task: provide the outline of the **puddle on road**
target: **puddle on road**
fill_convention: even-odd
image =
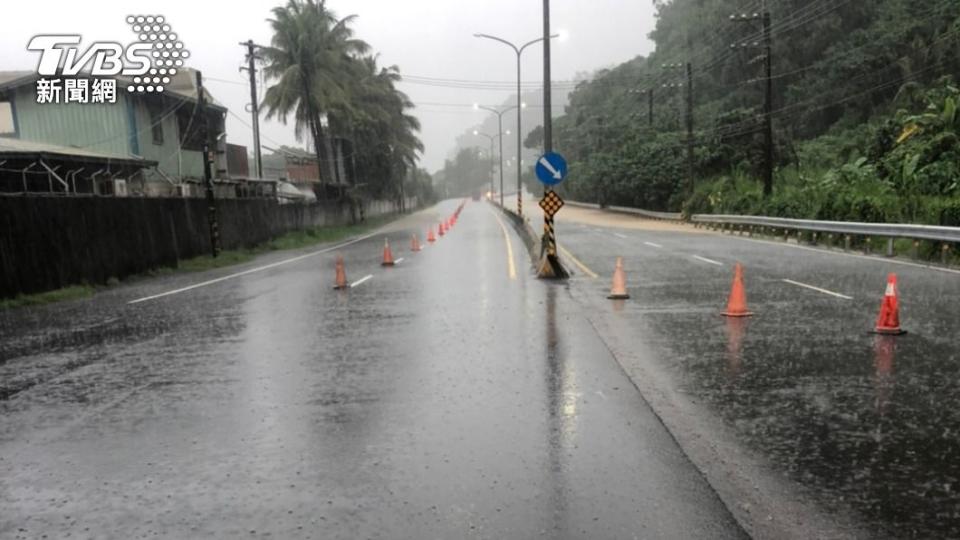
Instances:
[[[661,314],[643,317],[655,332],[656,346],[684,392],[705,400],[741,438],[772,461],[785,475],[818,493],[826,509],[837,504],[857,510],[868,524],[898,536],[926,538],[960,537],[960,413],[955,405],[960,386],[958,349],[948,338],[929,338],[915,334],[894,338],[836,329],[836,321],[824,320],[792,321],[796,330],[785,338],[781,319],[773,314],[748,320],[725,320],[713,314]]]

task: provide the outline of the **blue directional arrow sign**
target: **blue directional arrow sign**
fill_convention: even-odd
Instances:
[[[538,179],[543,183],[550,186],[556,185],[563,181],[567,175],[568,170],[567,163],[563,156],[554,152],[550,152],[542,157],[537,161],[535,169]]]

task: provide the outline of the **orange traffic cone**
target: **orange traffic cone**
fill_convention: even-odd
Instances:
[[[349,288],[345,272],[344,265],[343,257],[338,255],[336,262],[336,270],[335,285],[334,289],[341,290]]]
[[[428,228],[427,240],[430,244],[436,241],[436,238],[432,227]]]
[[[384,246],[382,266],[392,266],[395,264],[393,259],[392,252],[387,239],[385,237],[385,242]]]
[[[892,273],[888,276],[887,286],[874,332],[874,333],[886,335],[901,335],[907,333],[900,328],[897,278],[896,274]]]
[[[418,238],[416,234],[412,234],[411,245],[411,251],[416,252],[417,252],[421,251],[421,247],[419,243]]]
[[[622,257],[618,257],[616,261],[616,267],[613,275],[611,291],[607,298],[610,299],[628,299],[629,295],[626,289],[626,279],[622,261]]]
[[[445,223],[441,222],[438,228],[438,235],[441,237],[445,235],[445,229],[444,224]]]
[[[748,317],[754,315],[748,309],[745,289],[743,279],[743,271],[741,263],[737,263],[735,267],[735,274],[727,308],[722,314],[728,317]]]

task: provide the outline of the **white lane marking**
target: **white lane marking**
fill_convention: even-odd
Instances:
[[[614,232],[613,235],[618,237],[619,238],[624,239],[628,239],[629,237],[625,235],[618,233]]]
[[[697,255],[693,255],[692,258],[699,260],[706,263],[713,264],[711,265],[723,266],[723,263],[702,257]]]
[[[355,282],[350,284],[350,288],[354,288],[372,279],[374,275],[368,275]]]
[[[819,292],[825,294],[839,298],[849,300],[853,300],[853,297],[834,292],[811,285],[795,281],[788,279],[782,279],[783,282],[789,284]]]
[[[337,245],[303,255],[262,266],[199,283],[178,289],[138,299],[128,302],[128,305],[144,302],[189,291],[195,289],[211,285],[232,279],[277,267],[334,251],[381,234],[378,232],[374,232]]]
[[[733,239],[744,241],[755,242],[784,247],[809,251],[824,254],[848,257],[880,263],[887,264],[892,264],[930,270],[947,273],[960,274],[960,270],[931,265],[927,265],[894,259],[885,258],[874,256],[851,253],[840,252],[831,250],[806,246],[802,246],[775,241],[755,238],[732,236]]]
[[[404,257],[403,259],[402,257],[397,259],[393,262],[396,264],[399,264],[404,261]]]
[[[645,245],[656,248],[661,248],[664,246],[651,242],[643,242]]]

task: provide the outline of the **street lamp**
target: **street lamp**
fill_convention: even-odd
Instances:
[[[495,36],[479,33],[475,33],[474,37],[489,39],[499,42],[508,46],[516,53],[517,63],[517,155],[521,155],[522,120],[522,110],[521,74],[521,56],[523,51],[530,46],[544,41],[548,38],[543,37],[530,41],[518,47],[509,41]],[[522,196],[521,171],[518,166],[517,175],[517,210],[519,215],[522,216]],[[549,38],[555,38],[560,37],[559,34],[551,34]]]
[[[500,137],[500,149],[499,153],[500,163],[500,168],[499,172],[500,180],[500,204],[502,208],[504,204],[503,196],[504,192],[503,177],[503,134],[509,135],[510,131],[508,130],[504,133],[502,123],[503,115],[508,112],[517,108],[517,105],[501,110],[481,105],[474,103],[474,110],[483,110],[491,112],[497,115],[498,119],[498,134]],[[521,109],[526,107],[526,103],[521,103],[520,106]]]
[[[475,129],[472,133],[476,136],[482,136],[489,139],[490,143],[490,191],[492,195],[494,189],[493,176],[493,166],[494,144],[494,140],[499,136],[494,136],[483,133]],[[501,149],[502,147],[502,138],[501,140]],[[502,170],[501,173],[502,176]],[[502,187],[502,181],[501,184]],[[501,203],[502,206],[502,200]]]

